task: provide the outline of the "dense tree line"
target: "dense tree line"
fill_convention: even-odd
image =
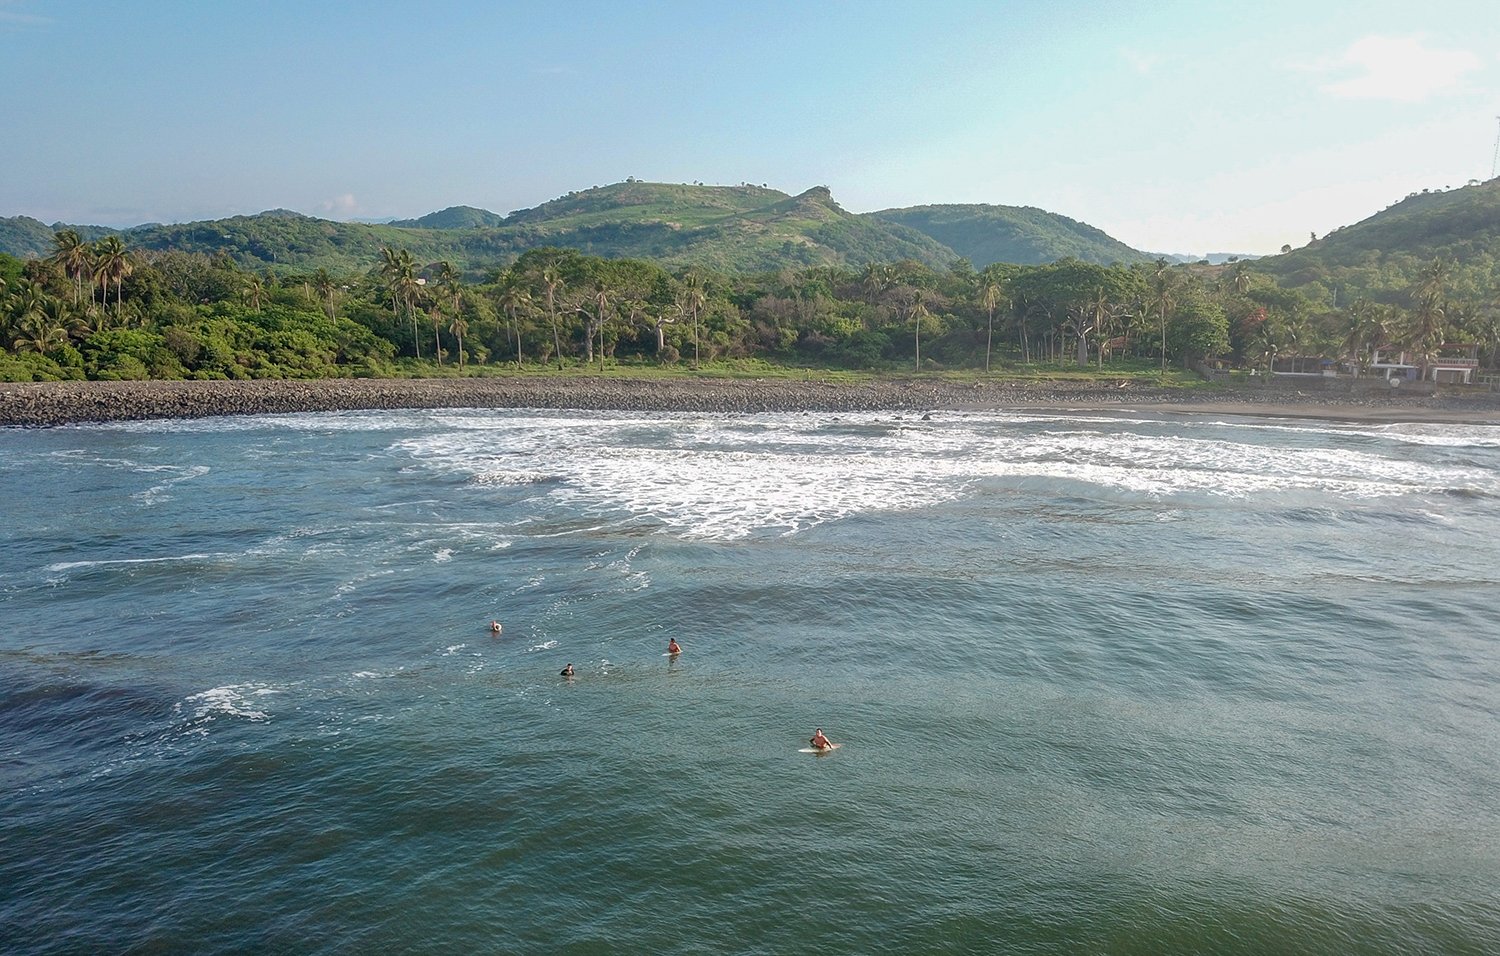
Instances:
[[[1260,370],[1288,355],[1330,355],[1358,368],[1379,347],[1399,347],[1424,356],[1455,340],[1480,342],[1491,365],[1500,342],[1500,308],[1483,294],[1451,288],[1451,269],[1442,261],[1429,262],[1398,292],[1339,303],[1320,294],[1282,286],[1246,261],[1225,266],[1150,264],[1104,266],[1068,259],[1041,266],[995,264],[977,271],[962,260],[947,270],[907,261],[850,270],[818,265],[751,275],[729,275],[693,268],[670,271],[649,260],[599,258],[568,249],[533,249],[480,281],[467,281],[448,261],[420,262],[404,249],[384,247],[378,267],[361,274],[251,272],[224,255],[131,251],[114,235],[89,244],[69,229],[56,234],[51,256],[23,261],[0,255],[0,379],[262,378],[458,374],[480,367],[630,364],[699,367],[725,359],[757,358],[787,365],[925,371],[1035,365],[1113,367],[1190,366],[1207,361]]]

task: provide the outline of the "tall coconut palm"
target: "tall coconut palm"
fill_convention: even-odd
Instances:
[[[443,260],[438,263],[435,277],[440,294],[447,298],[451,305],[453,319],[460,319],[462,311],[462,298],[461,275],[450,262]],[[438,349],[439,362],[441,365],[441,348]],[[464,363],[460,352],[460,367]]]
[[[920,349],[920,333],[923,322],[932,316],[931,312],[925,302],[925,294],[922,290],[918,289],[912,291],[910,303],[907,310],[909,319],[913,322],[915,337],[915,371],[920,372],[921,368]]]
[[[433,295],[427,301],[427,311],[433,327],[434,339],[434,353],[439,368],[443,363],[443,355],[444,351],[441,345],[440,332],[440,323],[442,316],[442,305],[439,296]]]
[[[599,336],[599,359],[603,365],[603,347],[604,329],[613,295],[613,291],[602,278],[596,280],[588,300],[589,308],[580,310],[584,316],[585,355],[587,364],[592,364],[594,355],[594,335]]]
[[[566,286],[558,261],[554,260],[543,266],[539,276],[543,287],[554,339],[554,352],[560,369],[562,365],[562,354],[557,316],[556,300],[558,293]]]
[[[1169,315],[1175,307],[1179,285],[1178,276],[1165,258],[1160,258],[1155,262],[1151,277],[1151,303],[1159,318],[1161,372],[1166,372],[1165,331]]]
[[[990,372],[994,319],[994,313],[996,309],[1004,299],[1003,290],[1000,284],[992,280],[987,280],[981,288],[980,303],[986,310],[988,318],[987,327],[985,362],[985,372]]]
[[[53,238],[54,250],[51,260],[57,263],[74,283],[73,303],[75,307],[80,303],[83,278],[90,268],[92,256],[88,245],[82,241],[76,230],[66,229],[56,233]]]
[[[702,278],[698,273],[690,271],[684,276],[681,300],[684,311],[692,316],[694,351],[694,370],[700,367],[699,317],[707,302],[707,288]]]
[[[450,323],[449,330],[457,338],[458,358],[460,373],[465,369],[465,356],[463,340],[468,330],[468,324],[461,314],[455,314]]]
[[[1412,290],[1413,310],[1409,338],[1413,350],[1426,367],[1433,363],[1444,342],[1447,332],[1447,311],[1444,299],[1446,281],[1450,270],[1447,262],[1437,259],[1420,272]],[[1424,375],[1428,372],[1424,366]]]
[[[107,290],[109,282],[114,282],[116,289],[116,320],[119,321],[122,313],[122,284],[124,279],[133,273],[133,264],[122,241],[118,236],[111,235],[103,238],[95,245],[94,272],[99,279],[103,288],[107,305]]]
[[[330,319],[336,318],[336,304],[337,284],[325,268],[318,268],[314,274],[312,282],[313,289],[323,304],[326,313]]]
[[[515,341],[517,367],[523,364],[521,331],[518,320],[518,314],[531,308],[532,302],[529,292],[517,282],[512,281],[504,286],[500,294],[499,305],[509,318]]]
[[[415,315],[417,302],[422,298],[422,282],[418,279],[414,259],[407,249],[395,250],[384,246],[381,250],[382,261],[380,267],[380,272],[386,283],[387,293],[391,298],[394,311],[399,311],[397,306],[402,306],[412,327],[414,352],[417,359],[421,359],[419,332]]]

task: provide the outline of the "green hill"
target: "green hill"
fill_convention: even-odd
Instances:
[[[1100,264],[1147,262],[1155,257],[1130,247],[1096,228],[1061,215],[1036,208],[977,204],[931,205],[876,211],[870,217],[915,229],[954,250],[978,268],[997,262],[1031,265],[1048,263],[1067,257]]]
[[[1344,303],[1355,296],[1389,297],[1413,282],[1419,269],[1439,258],[1452,264],[1451,288],[1491,295],[1500,290],[1500,179],[1446,191],[1415,193],[1364,220],[1336,230],[1291,252],[1258,260],[1253,268],[1275,276],[1285,287],[1307,287],[1309,291]]]
[[[598,256],[650,258],[669,266],[701,265],[723,271],[744,272],[816,265],[851,267],[909,259],[942,268],[962,255],[979,267],[994,261],[1041,263],[1068,256],[1096,262],[1136,261],[1150,258],[1088,226],[1042,210],[995,206],[932,206],[862,215],[847,213],[821,185],[794,196],[762,185],[714,186],[629,181],[571,193],[506,217],[470,206],[457,206],[414,219],[381,224],[330,221],[283,210],[192,223],[142,226],[120,231],[131,248],[226,253],[247,268],[328,269],[339,273],[366,269],[377,263],[381,246],[403,247],[424,262],[448,259],[472,275],[492,269],[529,249],[548,245],[574,248]],[[0,220],[0,250],[19,256],[46,255],[55,229],[27,217]],[[89,240],[114,230],[76,226]]]
[[[630,181],[573,193],[503,218],[485,210],[458,206],[415,219],[383,224],[333,222],[283,210],[211,221],[138,227],[121,232],[129,246],[140,249],[226,253],[247,268],[278,266],[301,270],[323,267],[339,273],[366,269],[377,263],[381,246],[408,248],[419,261],[449,260],[472,274],[490,269],[532,248],[551,244],[610,258],[647,257],[671,266],[700,265],[724,271],[762,271],[790,265],[838,265],[854,267],[909,258],[939,267],[957,258],[951,250],[917,231],[844,211],[824,186],[794,196],[764,187],[661,184]],[[22,217],[0,221],[0,250],[20,256],[44,255],[50,250],[53,228]]]
[[[31,216],[0,217],[0,251],[22,258],[49,256],[53,250],[53,237],[56,232],[66,229],[75,229],[85,241],[93,241],[103,236],[120,232],[106,227],[55,223],[49,226]]]
[[[607,257],[641,256],[676,265],[696,264],[727,271],[763,271],[790,265],[862,265],[911,259],[940,267],[955,258],[953,252],[925,235],[848,213],[837,204],[826,187],[814,187],[797,196],[760,186],[709,186],[629,181],[573,193],[509,216],[499,232],[528,245],[559,245]]]
[[[487,210],[469,206],[460,205],[447,208],[415,219],[389,221],[387,225],[403,228],[453,230],[498,227],[504,223],[505,217]]]

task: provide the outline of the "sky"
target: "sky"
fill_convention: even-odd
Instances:
[[[413,217],[460,203],[507,213],[577,190],[624,180],[764,184],[794,194],[822,184],[851,212],[934,203],[1033,205],[1086,222],[1143,251],[1267,253],[1368,217],[1412,192],[1490,179],[1500,125],[1500,8],[1490,0],[1264,0],[815,2],[441,1],[423,3],[325,0],[0,0],[0,215],[113,226],[209,219],[281,207],[333,219]]]

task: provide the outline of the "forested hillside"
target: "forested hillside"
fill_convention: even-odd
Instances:
[[[1002,367],[1185,368],[1207,361],[1263,372],[1290,357],[1362,372],[1378,349],[1399,349],[1424,362],[1453,344],[1473,344],[1490,368],[1500,352],[1500,183],[1414,197],[1293,253],[1221,266],[1156,261],[1102,264],[1071,257],[1032,266],[995,262],[980,269],[902,224],[847,214],[821,186],[794,197],[761,187],[668,187],[634,182],[577,193],[511,216],[501,228],[463,228],[480,210],[445,210],[449,229],[334,223],[282,211],[209,223],[147,227],[90,238],[74,228],[54,231],[41,254],[0,259],[0,379],[191,377],[216,378],[448,374],[488,366],[644,364],[695,367],[727,359],[830,368],[990,371]]]
[[[932,205],[883,210],[869,215],[875,218],[909,227],[936,239],[979,268],[997,262],[1036,265],[1070,257],[1097,264],[1148,262],[1154,257],[1128,246],[1096,228],[1061,215],[1032,207],[971,204],[963,205]]]
[[[1297,249],[1256,261],[1256,269],[1276,277],[1282,284],[1331,303],[1347,303],[1361,297],[1394,303],[1435,259],[1447,264],[1449,284],[1467,298],[1492,300],[1500,283],[1500,178],[1488,182],[1445,191],[1415,193],[1364,220],[1336,230]]]
[[[697,186],[629,181],[574,193],[506,217],[474,207],[454,207],[415,219],[383,224],[336,222],[280,210],[218,220],[117,230],[70,226],[88,241],[116,233],[137,249],[226,255],[245,268],[360,270],[377,264],[381,247],[400,246],[424,262],[446,260],[471,277],[491,273],[528,249],[555,245],[609,258],[647,258],[675,266],[693,265],[728,271],[759,271],[789,265],[859,266],[907,259],[939,266],[957,257],[951,250],[920,232],[842,210],[825,187],[815,187],[795,197],[764,187]],[[0,221],[0,251],[21,257],[47,255],[54,229],[35,220],[20,217]]]

